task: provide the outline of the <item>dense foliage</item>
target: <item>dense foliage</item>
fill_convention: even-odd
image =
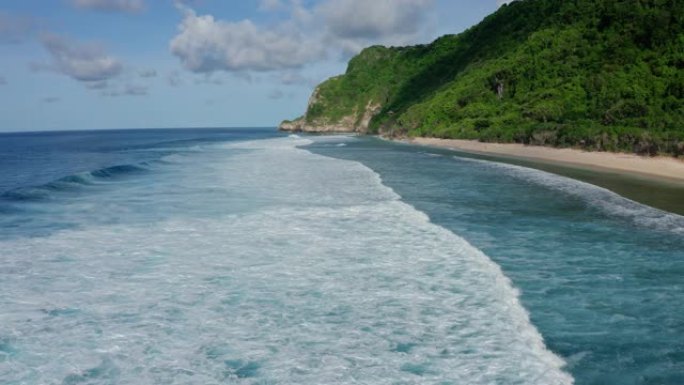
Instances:
[[[346,75],[333,78],[322,84],[306,115],[307,123],[336,122],[348,115],[360,117],[370,101],[383,107],[371,122],[369,131],[397,135],[477,139],[485,141],[516,142],[558,146],[576,146],[601,150],[684,155],[684,0],[519,0],[504,6],[474,27],[458,35],[445,36],[428,45],[400,48],[370,47],[351,60]]]

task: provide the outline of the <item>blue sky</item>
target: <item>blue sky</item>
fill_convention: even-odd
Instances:
[[[426,43],[443,34],[460,32],[476,23],[500,6],[501,0],[187,0],[0,0],[0,131],[95,129],[110,128],[219,127],[276,126],[282,119],[296,117],[304,112],[307,100],[316,83],[345,71],[347,59],[364,47],[375,44],[394,45]]]

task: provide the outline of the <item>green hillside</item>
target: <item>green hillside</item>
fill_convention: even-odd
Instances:
[[[428,45],[398,48],[370,47],[351,60],[345,74],[331,79],[319,86],[301,123],[310,131],[327,124],[355,121],[357,130],[394,135],[427,136],[536,144],[565,147],[570,146],[611,151],[627,151],[648,154],[665,153],[684,156],[684,0],[518,0],[502,8],[462,34],[445,36]],[[375,107],[370,124],[358,126],[370,105]]]

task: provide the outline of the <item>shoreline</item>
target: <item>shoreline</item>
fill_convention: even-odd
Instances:
[[[684,161],[674,158],[660,156],[654,157],[647,157],[634,154],[605,152],[592,152],[567,148],[558,148],[510,143],[488,143],[471,140],[449,139],[444,139],[425,137],[417,137],[408,139],[393,139],[395,141],[422,146],[439,148],[481,155],[486,155],[517,159],[587,170],[614,172],[647,178],[660,181],[680,184],[684,185]]]

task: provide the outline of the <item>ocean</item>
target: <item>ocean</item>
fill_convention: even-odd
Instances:
[[[684,217],[634,202],[601,187],[548,172],[479,157],[388,142],[369,137],[285,135],[270,129],[127,130],[0,134],[0,384],[464,384],[684,384]]]

